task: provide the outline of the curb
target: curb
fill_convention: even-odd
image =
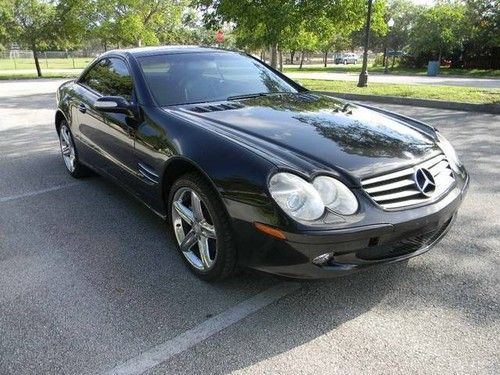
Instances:
[[[494,114],[500,114],[500,104],[475,104],[469,103],[449,102],[437,100],[421,99],[386,96],[340,93],[333,92],[318,91],[319,93],[349,100],[368,101],[387,104],[406,105],[442,109],[462,111],[480,112]]]

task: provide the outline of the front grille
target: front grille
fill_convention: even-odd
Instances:
[[[438,197],[447,191],[454,183],[455,179],[449,163],[443,154],[439,154],[424,162],[413,167],[366,179],[362,181],[362,186],[366,193],[379,205],[384,209],[397,209],[420,204],[425,203]],[[430,171],[435,181],[436,186],[434,191],[431,196],[424,195],[417,187],[414,177],[415,171],[420,168],[424,168]]]
[[[356,253],[357,258],[367,261],[376,261],[386,259],[401,257],[419,250],[427,246],[432,245],[437,242],[437,241],[448,228],[454,218],[450,218],[445,224],[429,232],[415,235],[387,244],[368,248],[361,250]]]

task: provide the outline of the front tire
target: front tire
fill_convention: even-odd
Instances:
[[[210,281],[226,278],[234,273],[236,267],[237,253],[229,218],[217,194],[204,177],[197,173],[190,173],[181,177],[175,182],[170,190],[168,201],[169,222],[173,235],[183,259],[191,271],[203,280]]]
[[[80,163],[72,134],[68,124],[64,119],[60,124],[59,131],[59,135],[60,147],[63,160],[67,170],[71,176],[75,178],[79,178],[84,177],[88,175],[88,169]]]

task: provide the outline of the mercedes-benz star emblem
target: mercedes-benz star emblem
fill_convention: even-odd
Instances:
[[[414,172],[414,179],[417,187],[422,194],[428,197],[430,197],[435,190],[436,184],[433,176],[429,170],[424,168],[420,168]]]

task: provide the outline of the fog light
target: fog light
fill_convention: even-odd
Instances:
[[[333,254],[331,253],[325,253],[327,254],[323,254],[313,259],[312,263],[320,266],[324,265],[332,258]]]

